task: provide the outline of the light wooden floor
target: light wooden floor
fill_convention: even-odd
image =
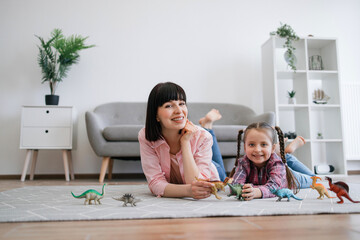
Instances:
[[[16,240],[29,239],[43,240],[54,239],[84,239],[88,240],[93,239],[107,239],[111,240],[120,239],[132,240],[141,239],[189,239],[193,240],[202,239],[262,239],[266,240],[277,239],[342,239],[360,239],[360,214],[339,214],[331,215],[327,214],[325,215],[272,216],[246,217],[222,217],[208,218],[174,219],[132,220],[90,221],[41,222],[9,223],[0,223],[0,239]],[[99,184],[95,178],[90,180],[77,180],[69,182],[62,180],[38,180],[21,182],[18,180],[0,180],[0,191],[28,186],[61,185],[95,185]],[[140,180],[123,181],[117,180],[113,180],[108,184],[143,184],[144,182]],[[360,183],[360,175],[340,179],[349,182]]]

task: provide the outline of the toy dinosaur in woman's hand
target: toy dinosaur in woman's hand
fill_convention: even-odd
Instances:
[[[228,177],[223,181],[225,182],[219,181],[213,181],[206,179],[200,179],[196,177],[195,179],[198,181],[203,181],[208,182],[214,184],[214,186],[210,189],[212,190],[211,193],[214,194],[217,199],[219,200],[223,199],[216,193],[220,190],[225,191],[225,187],[227,183],[231,183],[232,182],[232,178],[228,178]]]
[[[326,180],[328,180],[330,188],[328,189],[336,193],[338,198],[341,200],[336,203],[342,204],[344,201],[342,197],[345,197],[349,200],[354,203],[360,203],[360,201],[355,201],[350,198],[349,193],[349,186],[344,182],[338,181],[340,182],[332,183],[332,179],[329,177],[325,177]]]
[[[310,188],[317,190],[320,195],[318,198],[319,199],[323,200],[324,196],[327,196],[329,198],[334,198],[336,197],[331,197],[328,192],[324,185],[320,183],[315,182],[317,181],[317,179],[323,180],[320,177],[316,176],[312,176],[311,179],[313,179],[312,185],[310,185]]]

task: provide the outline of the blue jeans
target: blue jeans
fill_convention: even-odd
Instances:
[[[218,144],[216,137],[212,129],[205,129],[212,135],[213,139],[212,151],[213,155],[212,158],[212,162],[215,166],[217,169],[221,181],[224,181],[226,177],[226,173],[224,165],[223,160]]]
[[[312,185],[312,181],[311,176],[315,176],[315,174],[302,163],[294,156],[290,154],[286,154],[286,160],[289,168],[292,172],[295,178],[299,181],[300,187],[301,188],[310,188],[310,185]]]

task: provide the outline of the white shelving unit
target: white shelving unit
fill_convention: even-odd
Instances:
[[[283,47],[284,43],[284,39],[273,36],[262,45],[262,65],[264,105],[264,111],[273,111],[276,115],[276,124],[281,127],[284,133],[289,132],[293,132],[304,137],[307,143],[293,154],[313,171],[314,166],[323,164],[335,166],[335,170],[333,174],[340,175],[347,175],[343,143],[343,131],[341,114],[340,91],[337,46],[337,40],[326,38],[302,38],[298,41],[294,43],[295,48],[296,64],[296,72],[290,69],[285,61],[284,56],[286,49]],[[317,104],[313,102],[313,92],[318,89],[323,90],[330,98],[326,104]],[[323,63],[323,70],[309,70],[309,58],[314,55],[320,55]],[[287,91],[296,90],[296,104],[288,104]],[[318,133],[322,133],[323,139],[318,139]]]

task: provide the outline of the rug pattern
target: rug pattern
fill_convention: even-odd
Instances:
[[[107,185],[105,197],[101,201],[102,205],[84,205],[84,199],[75,199],[70,192],[78,195],[89,189],[94,189],[101,192],[101,186],[37,186],[21,188],[0,192],[0,222],[58,221],[93,220],[136,219],[165,218],[191,218],[202,217],[280,215],[351,213],[360,213],[360,204],[355,204],[345,199],[345,204],[337,204],[338,198],[319,200],[317,191],[310,189],[303,189],[296,195],[304,200],[302,201],[291,199],[289,203],[285,198],[280,202],[276,202],[277,198],[257,199],[250,201],[238,201],[233,196],[227,197],[229,190],[227,186],[226,192],[218,192],[222,199],[218,201],[213,195],[209,198],[201,200],[196,200],[188,198],[179,199],[154,197],[150,192],[147,185]],[[142,200],[134,207],[123,207],[123,202],[117,201],[111,197],[119,197],[126,193],[131,193]],[[360,184],[350,184],[350,196],[355,200],[360,200]],[[331,196],[335,196],[335,193],[329,191]]]

